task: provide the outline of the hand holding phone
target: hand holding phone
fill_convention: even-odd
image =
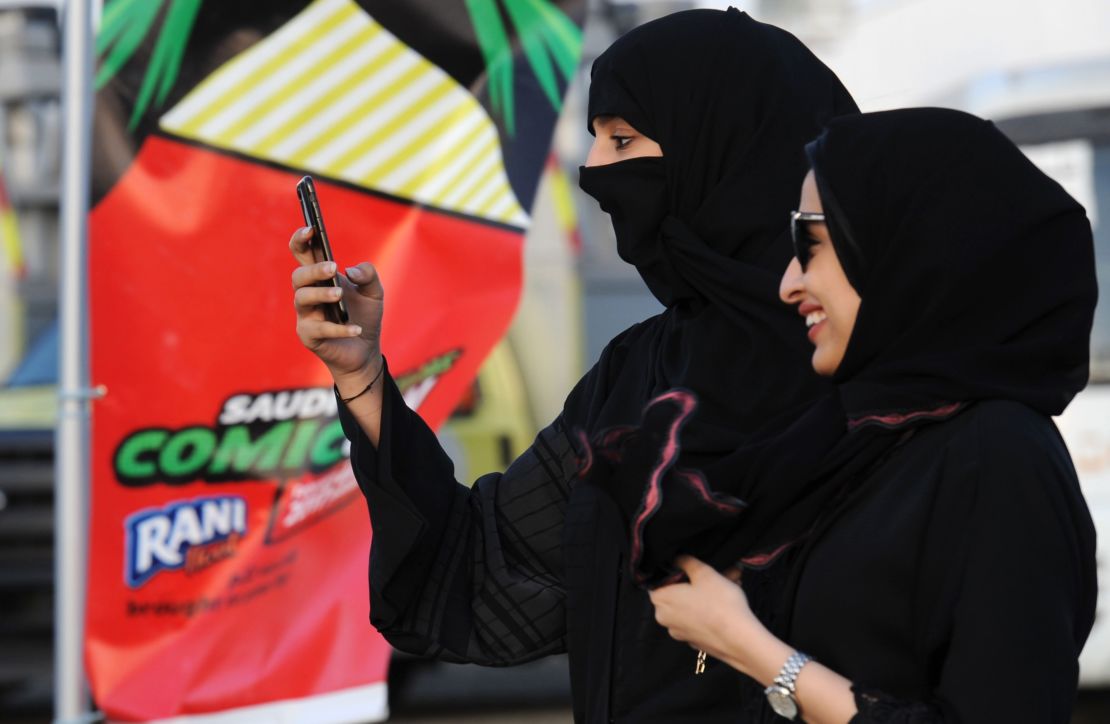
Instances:
[[[312,177],[306,175],[297,184],[297,191],[306,225],[311,226],[313,230],[311,249],[316,262],[335,261],[323,220],[319,202]],[[345,302],[341,298],[336,302],[321,305],[327,320],[339,324],[346,324],[349,319]],[[316,286],[329,286],[342,288],[336,275],[331,280],[317,282]]]

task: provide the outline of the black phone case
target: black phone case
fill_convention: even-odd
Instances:
[[[297,183],[297,192],[306,224],[312,226],[314,230],[311,246],[315,262],[334,261],[334,257],[330,246],[312,176],[305,176]],[[346,324],[349,319],[345,302],[341,299],[337,302],[321,305],[328,321],[339,324]],[[341,289],[337,274],[332,280],[316,282],[315,286],[329,286]]]

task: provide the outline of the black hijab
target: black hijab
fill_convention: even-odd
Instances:
[[[995,399],[1017,400],[1047,415],[1058,415],[1088,380],[1090,333],[1097,294],[1091,230],[1083,208],[1054,181],[1037,169],[991,122],[948,109],[905,109],[836,120],[807,148],[837,253],[862,303],[844,361],[835,374],[847,412],[855,419],[938,405],[943,402]]]
[[[1097,295],[1092,236],[1083,208],[1032,163],[990,123],[956,110],[912,109],[839,118],[807,147],[838,258],[862,301],[845,356],[834,377],[836,391],[814,404],[786,430],[770,430],[733,454],[693,471],[678,465],[682,424],[697,417],[683,391],[659,397],[647,408],[640,426],[596,442],[590,462],[622,460],[611,491],[630,518],[636,580],[650,586],[676,580],[671,561],[678,552],[691,552],[721,568],[741,561],[754,566],[766,564],[812,528],[821,513],[843,496],[918,426],[947,419],[978,399],[1017,400],[1047,415],[1058,414],[1086,383],[1090,332]]]
[[[773,417],[814,399],[825,388],[808,367],[808,345],[794,315],[777,302],[777,281],[791,253],[785,221],[807,167],[802,145],[831,117],[857,109],[838,79],[792,35],[733,10],[686,10],[640,26],[620,38],[594,62],[588,116],[619,115],[662,146],[663,158],[640,158],[581,170],[581,185],[612,217],[620,256],[637,267],[652,292],[668,309],[613,343],[608,353],[623,361],[614,379],[573,396],[564,415],[588,434],[637,421],[648,399],[676,386],[689,389],[700,398],[699,416],[686,426],[684,456],[710,460],[735,450]]]

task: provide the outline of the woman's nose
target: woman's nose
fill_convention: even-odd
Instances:
[[[780,282],[779,293],[780,298],[784,303],[793,305],[801,302],[805,292],[803,281],[803,271],[797,258],[792,258],[784,273]]]
[[[584,164],[587,167],[603,165],[610,163],[615,159],[607,158],[606,149],[602,142],[600,135],[594,139]]]

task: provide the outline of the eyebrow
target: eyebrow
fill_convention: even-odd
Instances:
[[[591,125],[596,131],[599,124],[604,125],[609,124],[621,118],[620,116],[613,114],[600,114],[595,116],[591,124]]]

